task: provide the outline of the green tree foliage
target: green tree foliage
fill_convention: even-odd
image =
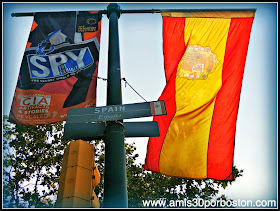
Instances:
[[[51,196],[55,195],[57,192],[59,176],[59,172],[62,160],[64,148],[66,147],[67,141],[62,140],[62,133],[63,125],[60,123],[50,125],[38,126],[33,126],[15,125],[7,123],[7,117],[4,117],[3,130],[3,207],[51,207],[52,203]]]
[[[15,207],[32,208],[37,207],[41,208],[54,207],[54,206],[59,185],[58,184],[64,149],[65,149],[70,140],[63,140],[63,122],[48,125],[38,126],[29,126],[9,124],[6,115],[3,119],[3,207]],[[226,188],[232,181],[197,180],[169,177],[160,174],[148,172],[143,170],[143,165],[135,162],[138,155],[135,151],[134,143],[130,144],[126,143],[125,146],[126,154],[128,201],[129,207],[143,207],[143,200],[156,200],[160,199],[171,200],[177,200],[198,198],[205,199],[211,199],[217,196],[220,188]],[[101,175],[100,184],[94,188],[102,207],[104,182],[104,150],[105,148],[103,140],[94,140],[91,142],[95,147],[95,161]],[[235,178],[242,176],[242,170],[234,169]],[[226,199],[224,195],[220,198]]]

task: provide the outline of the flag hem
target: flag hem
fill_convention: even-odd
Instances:
[[[253,10],[244,11],[242,10],[238,11],[224,10],[219,11],[218,9],[217,11],[213,10],[206,11],[200,10],[202,11],[195,11],[177,12],[163,12],[160,14],[164,17],[176,17],[195,18],[254,18],[255,16],[255,11]]]

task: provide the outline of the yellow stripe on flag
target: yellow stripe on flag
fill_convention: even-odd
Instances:
[[[176,105],[177,109],[168,130],[162,147],[159,164],[160,172],[164,174],[182,177],[196,178],[198,179],[207,177],[207,155],[209,135],[213,112],[216,96],[222,85],[222,71],[224,59],[227,38],[231,19],[205,18],[186,18],[185,27],[185,43],[188,47],[177,68],[176,83],[175,87],[176,91]]]

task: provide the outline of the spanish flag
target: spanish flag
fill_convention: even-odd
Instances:
[[[166,81],[166,85],[159,99],[165,101],[167,115],[153,118],[158,122],[161,137],[151,137],[148,142],[145,164],[145,170],[161,173],[165,175],[183,178],[200,179],[233,180],[233,159],[236,123],[243,75],[250,34],[255,12],[255,10],[207,10],[203,11],[174,12],[162,13],[163,25],[163,50]]]

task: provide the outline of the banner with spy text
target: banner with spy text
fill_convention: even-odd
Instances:
[[[66,120],[67,110],[73,108],[92,107],[96,105],[96,85],[98,69],[99,52],[101,28],[101,19],[102,15],[97,11],[73,12],[35,13],[33,22],[21,66],[17,84],[10,112],[9,121],[17,124],[36,125],[48,124]]]

